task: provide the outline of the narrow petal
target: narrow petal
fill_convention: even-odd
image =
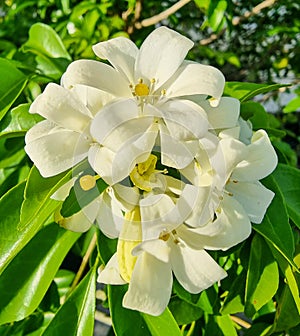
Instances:
[[[117,254],[115,253],[108,262],[106,266],[104,268],[100,267],[99,266],[98,272],[99,276],[98,274],[97,282],[107,284],[121,285],[126,284],[126,280],[125,282],[120,275],[118,261]]]
[[[249,152],[246,158],[241,162],[238,165],[234,170],[232,175],[232,179],[240,181],[253,181],[262,179],[268,175],[276,168],[278,161],[276,153],[273,147],[267,134],[264,130],[259,130],[253,135],[251,144],[247,146]]]
[[[147,80],[156,79],[156,85],[155,89],[159,89],[176,71],[183,61],[187,53],[193,47],[193,42],[182,35],[165,27],[159,27],[152,32],[144,41],[137,56],[135,67],[136,75],[136,81],[140,78],[149,79]]]
[[[226,250],[239,243],[245,240],[250,235],[251,231],[251,223],[249,218],[243,207],[241,205],[233,196],[223,195],[224,198],[220,206],[219,212],[217,212],[217,219],[212,223],[207,225],[214,225],[221,226],[222,230],[213,236],[205,236],[204,240],[205,244],[204,248],[207,249],[217,250],[219,249]],[[201,233],[200,228],[198,233]]]
[[[199,94],[212,97],[216,100],[217,104],[222,95],[225,83],[225,79],[222,73],[217,69],[211,66],[196,63],[188,62],[184,62],[183,64],[169,81],[165,84],[166,94],[168,98],[193,95]]]
[[[54,83],[49,83],[44,91],[33,103],[30,108],[30,113],[37,113],[56,124],[67,129],[83,133],[89,125],[91,119],[89,118],[90,113],[86,107],[68,90]]]
[[[72,167],[84,159],[87,155],[91,143],[85,139],[81,134],[71,131],[63,129],[57,129],[51,133],[44,133],[43,136],[40,132],[40,125],[43,130],[45,125],[42,121],[41,125],[37,124],[27,132],[25,139],[26,143],[25,150],[26,152],[37,167],[43,177],[48,177],[56,175]],[[33,138],[39,133],[39,137]],[[30,135],[34,132],[34,136]]]
[[[172,285],[172,272],[169,264],[161,261],[149,254],[144,252],[138,258],[131,277],[128,290],[123,299],[123,307],[135,310],[156,316],[161,315],[167,306],[171,295]]]
[[[64,201],[69,194],[71,189],[74,185],[75,182],[78,177],[79,176],[75,176],[70,180],[64,184],[53,193],[50,197],[52,199],[60,201]]]
[[[136,57],[138,53],[138,49],[136,45],[132,41],[127,38],[123,37],[117,37],[110,40],[103,42],[101,42],[93,46],[93,51],[99,58],[103,59],[107,59],[114,67],[116,69],[126,77],[130,83],[134,83],[134,68]]]
[[[226,186],[226,190],[232,193],[234,196],[243,207],[250,218],[251,222],[256,223],[261,223],[266,211],[272,200],[274,196],[273,192],[265,187],[259,182],[239,182],[233,183],[231,180]]]
[[[188,140],[197,139],[203,137],[207,133],[208,127],[208,122],[207,117],[204,110],[199,106],[191,101],[185,100],[180,100],[169,100],[160,107],[165,122],[170,133],[175,139],[183,141]]]
[[[102,90],[111,94],[117,97],[131,97],[132,93],[130,89],[129,84],[125,78],[115,69],[111,66],[97,61],[91,60],[78,60],[71,63],[68,67],[62,78],[62,82],[63,86],[69,89],[70,88],[77,84],[81,84],[93,87]]]
[[[227,276],[227,274],[214,260],[205,250],[194,250],[187,246],[181,246],[181,244],[173,244],[171,255],[171,259],[172,269],[178,281],[185,289],[191,293],[198,293],[206,289],[215,283],[221,280]]]

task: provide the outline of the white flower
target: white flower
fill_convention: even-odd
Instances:
[[[72,90],[68,90],[56,84],[49,83],[43,93],[31,104],[30,113],[37,113],[47,119],[33,126],[27,133],[25,137],[26,146],[25,147],[26,152],[37,167],[43,177],[47,177],[56,175],[74,166],[88,156],[88,151],[93,140],[89,130],[91,121],[96,113],[112,98],[107,94],[96,89],[82,86],[76,86]]]
[[[99,43],[94,48],[95,53],[101,58],[108,59],[113,66],[90,60],[73,62],[68,68],[61,81],[70,88],[79,83],[95,87],[121,98],[106,106],[96,117],[91,126],[91,133],[100,145],[93,147],[90,153],[90,161],[94,169],[110,184],[120,181],[130,173],[136,163],[144,161],[149,155],[155,145],[159,145],[162,156],[161,160],[164,165],[180,169],[188,165],[194,158],[193,142],[205,136],[208,129],[207,115],[202,107],[188,99],[188,96],[201,95],[202,100],[208,97],[213,97],[208,101],[213,105],[218,105],[224,86],[224,77],[220,71],[212,67],[190,62],[185,62],[184,58],[193,43],[182,35],[165,27],[160,27],[148,36],[139,50],[134,43],[127,39],[122,37]],[[179,98],[185,95],[185,99]]]

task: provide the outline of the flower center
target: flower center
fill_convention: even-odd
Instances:
[[[137,83],[139,84],[135,85],[134,92],[136,96],[148,96],[150,92],[150,90],[148,86],[146,84],[142,83]]]
[[[159,239],[164,241],[166,242],[171,238],[172,238],[174,243],[179,245],[180,241],[178,237],[177,231],[174,229],[170,232],[169,232],[166,230],[164,230],[160,233],[159,238]]]
[[[141,163],[138,163],[134,168],[130,174],[130,178],[134,185],[138,187],[140,189],[149,192],[152,190],[151,181],[152,174],[155,172],[156,162],[157,162],[157,158],[155,155],[151,154],[150,155],[146,161]]]

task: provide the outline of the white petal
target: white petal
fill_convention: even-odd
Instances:
[[[132,93],[130,89],[129,84],[125,78],[116,70],[111,66],[97,61],[91,60],[78,60],[71,63],[68,67],[62,78],[62,82],[63,86],[69,89],[70,88],[77,84],[81,84],[97,88],[106,92],[112,94],[117,97],[131,97]]]
[[[204,248],[213,250],[218,249],[226,250],[231,247],[245,240],[250,235],[251,231],[251,223],[249,218],[243,207],[241,205],[234,197],[228,196],[224,194],[224,198],[222,203],[220,205],[220,213],[217,213],[217,219],[213,223],[207,225],[216,225],[222,227],[222,231],[218,232],[214,237],[210,235],[205,237],[204,241],[205,245]]]
[[[157,129],[157,124],[153,124],[145,133],[138,133],[133,137],[124,143],[122,147],[116,154],[114,160],[112,164],[112,179],[114,183],[118,182],[129,176],[134,167],[138,163],[143,162],[147,160],[155,144],[156,139],[158,130]]]
[[[37,113],[56,124],[67,129],[76,131],[80,132],[84,132],[89,125],[90,121],[90,113],[86,107],[68,90],[54,83],[49,83],[44,91],[33,103],[30,108],[30,113]]]
[[[165,27],[159,27],[152,32],[144,41],[137,56],[135,69],[136,71],[136,81],[140,78],[151,80],[153,79],[157,80],[155,89],[159,89],[174,73],[182,63],[188,51],[192,48],[193,44],[192,41],[176,32]]]
[[[111,185],[113,184],[112,175],[112,165],[115,157],[115,153],[108,149],[109,148],[98,146],[100,145],[94,145],[89,149],[88,156],[88,160],[90,164],[95,171],[107,184]]]
[[[140,196],[138,188],[134,187],[130,187],[119,184],[117,184],[113,186],[112,191],[114,199],[119,202],[121,207],[123,211],[131,211],[137,205],[140,198]]]
[[[174,138],[182,141],[186,140],[190,140],[203,137],[207,133],[208,127],[208,122],[207,117],[204,111],[201,107],[194,103],[190,101],[186,100],[169,100],[159,107],[162,112],[164,120],[170,133]]]
[[[223,279],[227,274],[214,260],[205,250],[194,250],[187,246],[183,246],[180,244],[174,244],[171,253],[171,257],[172,269],[178,281],[185,289],[191,293],[198,293],[206,289],[218,281]]]
[[[234,183],[231,181],[226,185],[226,189],[234,195],[234,196],[243,207],[250,218],[251,222],[256,223],[261,223],[266,211],[272,200],[274,196],[273,192],[265,187],[259,182],[240,182]]]
[[[117,254],[115,253],[108,262],[104,269],[103,270],[100,266],[98,270],[99,276],[98,274],[97,282],[107,284],[121,285],[126,283],[122,278],[120,275],[118,261]]]
[[[134,76],[133,78],[135,60],[138,52],[138,48],[132,41],[127,38],[123,37],[117,37],[107,41],[99,43],[93,46],[93,51],[99,58],[103,59],[107,59],[119,72],[123,73],[125,77],[127,77],[128,81],[132,83],[134,82]]]
[[[42,122],[37,124],[27,132],[25,139],[26,143],[25,150],[26,152],[37,167],[43,177],[49,177],[60,173],[74,166],[86,157],[91,143],[88,141],[78,133],[71,131],[57,128],[51,133],[46,133],[42,134],[42,131],[45,130],[45,123]],[[40,137],[36,137],[38,133]]]
[[[123,307],[139,311],[156,316],[161,315],[167,306],[171,295],[172,285],[172,272],[169,264],[161,261],[149,254],[144,252],[138,258],[133,271],[128,290],[123,299]]]
[[[104,106],[115,98],[114,96],[104,91],[89,86],[77,84],[71,90],[72,93],[77,96],[80,101],[85,105],[90,113],[91,118],[93,118]]]
[[[255,132],[252,138],[252,143],[247,146],[249,152],[247,156],[244,161],[240,162],[233,172],[232,177],[233,180],[251,181],[258,180],[263,178],[270,174],[276,167],[278,161],[276,153],[271,143],[267,134],[264,130],[260,130]]]
[[[60,201],[64,201],[69,194],[71,189],[74,185],[75,182],[78,177],[79,176],[75,176],[70,180],[64,184],[53,193],[50,197],[52,199]]]
[[[169,260],[170,248],[166,242],[160,239],[157,239],[153,240],[145,241],[138,245],[132,250],[132,255],[137,256],[144,252],[146,252],[150,254],[161,261],[166,263],[170,261]]]
[[[212,107],[206,99],[201,105],[206,112],[208,117],[209,122],[212,129],[218,129],[231,128],[236,126],[238,121],[240,110],[240,103],[237,99],[229,97],[221,97],[218,107]]]
[[[199,94],[214,97],[218,103],[222,95],[225,83],[225,79],[222,73],[217,69],[213,67],[196,63],[188,62],[184,62],[183,64],[169,81],[165,84],[166,94],[168,98],[181,96],[185,96]]]
[[[145,133],[152,123],[153,117],[139,117],[138,107],[135,100],[129,99],[123,100],[123,99],[112,103],[103,108],[95,117],[91,124],[91,133],[96,140],[101,144],[109,148],[115,152],[119,150],[122,145],[132,137],[136,137],[136,135]]]
[[[122,212],[118,207],[113,207],[111,198],[109,196],[105,190],[99,199],[99,209],[98,214],[96,219],[100,229],[106,236],[112,239],[118,237],[124,220]]]
[[[164,125],[159,125],[160,129],[161,156],[162,164],[166,166],[173,167],[178,169],[182,169],[189,165],[192,161],[194,159],[195,153],[192,152],[188,144],[180,141],[170,135],[166,129]]]

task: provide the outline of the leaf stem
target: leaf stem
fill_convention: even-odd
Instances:
[[[90,257],[96,245],[97,240],[97,236],[96,233],[95,233],[92,238],[85,254],[82,260],[81,264],[70,288],[70,289],[69,293],[73,291],[79,282],[83,274],[88,263]]]

